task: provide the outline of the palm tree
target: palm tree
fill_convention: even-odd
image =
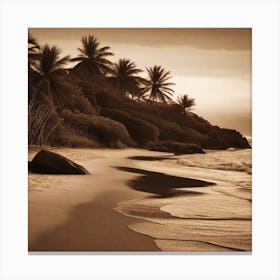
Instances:
[[[29,91],[28,97],[30,100],[30,97],[34,91],[34,78],[36,77],[36,73],[33,68],[35,62],[39,60],[41,56],[39,43],[37,41],[29,32],[28,35],[28,93]]]
[[[165,70],[165,69],[160,66],[155,65],[155,66],[147,68],[146,67],[148,74],[148,78],[146,81],[145,90],[148,94],[151,101],[159,101],[165,103],[167,103],[173,99],[171,97],[174,92],[169,86],[173,85],[175,84],[167,81],[171,78],[170,72]]]
[[[182,95],[177,98],[177,103],[180,107],[183,113],[186,114],[191,110],[192,110],[195,105],[195,99],[189,97],[188,94],[184,94],[186,95]]]
[[[34,63],[40,59],[41,55],[40,45],[39,44],[35,38],[29,33],[28,34],[28,79],[30,89],[33,85],[32,83],[34,75],[34,71],[32,67],[33,67]]]
[[[69,62],[69,56],[61,57],[61,50],[56,46],[44,45],[40,50],[40,56],[34,62],[32,66],[32,75],[29,75],[29,89],[28,112],[28,138],[29,144],[43,144],[54,130],[63,120],[57,112],[59,108],[64,108],[67,106],[72,106],[71,100],[72,100],[71,96],[79,91],[69,80],[63,67]]]
[[[61,106],[65,105],[70,104],[70,99],[68,95],[73,93],[73,91],[77,90],[75,86],[70,82],[64,69],[64,67],[69,61],[69,56],[61,57],[61,50],[56,46],[50,46],[47,44],[41,48],[41,52],[40,59],[34,63],[33,70],[34,68],[35,74],[34,80],[35,86],[35,92],[36,98],[42,98],[46,101],[47,100],[53,107],[57,106]]]
[[[30,34],[28,34],[28,70],[31,70],[33,63],[40,58],[40,48],[39,44],[35,38]]]
[[[108,78],[109,83],[115,91],[122,95],[127,97],[129,94],[133,96],[137,96],[138,97],[141,91],[140,85],[141,85],[142,78],[137,75],[142,72],[142,70],[138,68],[134,62],[132,62],[128,59],[123,58],[113,65],[110,71],[110,75]]]
[[[97,38],[92,35],[84,36],[81,38],[82,48],[78,48],[79,52],[79,55],[71,60],[73,62],[79,62],[72,70],[73,73],[78,75],[81,78],[85,80],[97,79],[100,75],[103,76],[111,70],[112,62],[107,59],[108,56],[112,56],[114,54],[108,50],[111,48],[107,46],[101,48]]]

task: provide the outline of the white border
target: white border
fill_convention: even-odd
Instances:
[[[1,151],[1,244],[0,275],[2,279],[159,279],[279,279],[279,232],[279,140],[279,1],[134,1],[20,1],[1,1]],[[27,149],[27,93],[26,40],[28,27],[253,27],[253,33],[253,248],[253,254],[240,256],[232,255],[167,255],[163,256],[147,255],[55,255],[27,255],[27,165],[26,161]]]

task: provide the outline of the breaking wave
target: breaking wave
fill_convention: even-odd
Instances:
[[[180,157],[177,161],[177,163],[184,166],[195,167],[222,170],[227,170],[243,172],[250,174],[252,173],[251,150],[231,150],[215,152],[210,152],[204,155],[197,155],[197,154]]]

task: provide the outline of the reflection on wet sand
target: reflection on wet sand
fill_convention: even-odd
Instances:
[[[142,175],[128,182],[128,185],[132,188],[139,191],[160,195],[158,196],[163,197],[172,197],[180,195],[189,195],[187,194],[197,195],[202,194],[191,190],[179,190],[177,189],[200,187],[206,186],[215,185],[214,183],[205,181],[168,175],[163,173],[149,171],[135,168],[127,167],[116,167],[119,170],[138,174]]]

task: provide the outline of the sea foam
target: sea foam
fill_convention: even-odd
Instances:
[[[143,199],[136,199],[119,203],[115,210],[125,215],[142,219],[142,221],[128,226],[131,230],[150,236],[155,239],[155,243],[163,251],[198,251],[202,252],[235,251],[251,251],[252,236],[251,189],[251,173],[252,169],[251,158],[251,149],[246,150],[210,151],[205,154],[196,154],[170,157],[166,160],[155,162],[144,161],[136,163],[138,168],[188,178],[204,180],[215,183],[215,186],[208,186],[192,188],[192,192],[173,197],[158,197],[148,196]],[[159,186],[162,182],[155,182]]]
[[[184,166],[194,167],[198,167],[212,169],[225,170],[229,170],[243,172],[250,174],[252,173],[251,150],[247,149],[248,150],[236,150],[216,151],[207,153],[204,155],[200,155],[196,154],[192,155],[182,156],[177,160],[177,163]]]

